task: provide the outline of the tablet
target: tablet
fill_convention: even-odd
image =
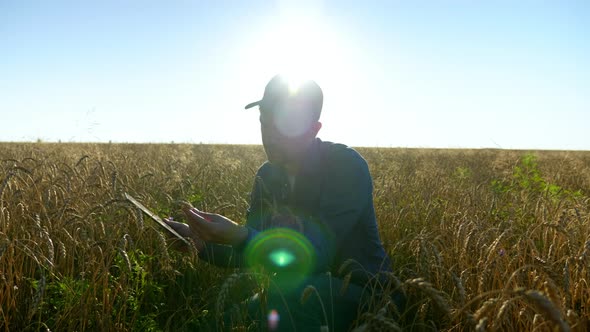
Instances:
[[[148,209],[142,204],[130,195],[126,193],[124,193],[125,198],[144,213],[174,236],[190,246],[190,242],[185,238],[183,237],[167,224],[157,215]]]

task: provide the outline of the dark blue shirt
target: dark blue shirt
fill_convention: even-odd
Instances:
[[[311,144],[292,189],[286,171],[268,162],[264,163],[258,170],[251,195],[246,225],[249,231],[248,239],[241,245],[230,251],[231,247],[208,244],[206,252],[201,256],[217,265],[232,266],[242,265],[244,248],[261,232],[276,227],[288,227],[302,233],[312,245],[315,256],[315,263],[311,270],[317,273],[330,271],[335,275],[344,275],[352,271],[352,281],[363,285],[369,278],[381,271],[390,271],[391,265],[379,237],[372,196],[372,179],[366,162],[359,153],[345,145],[322,141],[318,138]],[[351,260],[344,271],[339,271],[347,260]],[[296,215],[297,222],[287,216]]]

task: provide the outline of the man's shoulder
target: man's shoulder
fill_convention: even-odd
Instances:
[[[350,165],[365,166],[367,165],[366,161],[359,152],[355,150],[355,149],[344,144],[327,141],[320,141],[320,149],[324,159],[328,165]]]
[[[273,172],[273,168],[272,164],[268,161],[266,161],[258,168],[256,176],[259,177],[268,177]]]
[[[256,173],[256,178],[262,180],[267,186],[282,185],[284,182],[286,176],[283,170],[279,167],[275,165],[268,161],[265,161],[258,169]]]

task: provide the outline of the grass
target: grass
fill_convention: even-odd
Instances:
[[[157,227],[123,199],[122,192],[128,192],[162,215],[177,215],[173,202],[180,197],[203,209],[220,213],[234,220],[244,220],[254,173],[265,157],[260,146],[0,143],[0,329],[6,331],[49,331],[116,330],[124,331],[203,330],[217,316],[216,307],[236,304],[239,291],[254,281],[248,275],[203,264],[193,252],[182,254],[170,249]],[[393,303],[375,301],[358,316],[356,330],[470,331],[475,330],[562,330],[585,331],[590,325],[590,274],[590,152],[544,151],[393,149],[361,148],[373,174],[375,203],[381,237],[395,267],[387,289],[401,288],[409,297],[412,314],[397,312]],[[257,330],[243,321],[237,330]],[[254,282],[254,290],[265,288],[264,283]],[[394,320],[399,313],[405,320]]]

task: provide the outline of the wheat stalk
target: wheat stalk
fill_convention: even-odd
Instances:
[[[475,331],[480,332],[485,332],[486,330],[488,319],[488,317],[483,317],[485,318],[480,319],[477,324],[475,328]]]
[[[487,317],[488,317],[489,312],[493,310],[499,300],[498,298],[493,298],[486,300],[476,312],[475,312],[473,316],[474,320],[479,322],[482,318]]]
[[[571,330],[569,326],[565,321],[562,316],[560,312],[554,304],[549,299],[539,292],[534,290],[530,290],[526,291],[518,290],[516,294],[523,296],[548,318],[555,324],[559,327],[560,331],[566,331],[566,332]]]
[[[342,285],[340,290],[340,294],[343,295],[345,294],[347,290],[350,283],[351,278],[352,274],[353,273],[349,273],[343,278]]]
[[[55,250],[53,242],[49,235],[49,234],[45,227],[43,230],[43,234],[46,240],[46,244],[48,251],[48,256],[47,258],[51,264],[49,265],[53,266],[53,264],[55,256]]]
[[[1,184],[0,185],[0,202],[2,202],[3,194],[4,194],[4,190],[8,184],[8,181],[9,183],[11,177],[15,175],[15,173],[13,169],[11,169],[3,180]]]
[[[218,321],[222,322],[222,318],[224,311],[224,307],[227,296],[228,297],[230,289],[237,283],[240,277],[240,274],[233,273],[225,280],[221,287],[217,300],[216,305],[216,309]]]
[[[324,318],[324,322],[327,327],[328,323],[328,317],[325,308],[324,304],[320,295],[315,286],[311,285],[307,285],[302,292],[301,299],[301,304],[304,305],[312,294],[315,294],[320,304]]]
[[[453,279],[455,285],[459,293],[460,304],[462,305],[465,303],[466,299],[466,291],[465,289],[462,281],[455,273],[451,272],[451,275]]]
[[[445,293],[434,288],[431,283],[425,281],[421,278],[417,278],[413,279],[407,280],[403,283],[407,287],[409,286],[419,290],[426,294],[436,305],[447,317],[451,317],[451,308],[447,300],[443,296]]]
[[[376,314],[368,313],[364,315],[364,316],[367,321],[366,326],[367,331],[390,331],[401,332],[402,328],[393,320],[382,315]],[[366,331],[361,329],[356,329],[353,331]]]
[[[121,255],[129,272],[133,271],[132,270],[132,265],[128,255],[124,248],[119,247],[118,250],[118,251]],[[99,249],[101,249],[100,246]]]
[[[31,320],[34,315],[38,310],[42,301],[43,296],[45,292],[46,286],[46,277],[44,273],[42,273],[41,278],[37,283],[36,288],[35,294],[34,294],[31,305],[28,315],[28,319]]]

